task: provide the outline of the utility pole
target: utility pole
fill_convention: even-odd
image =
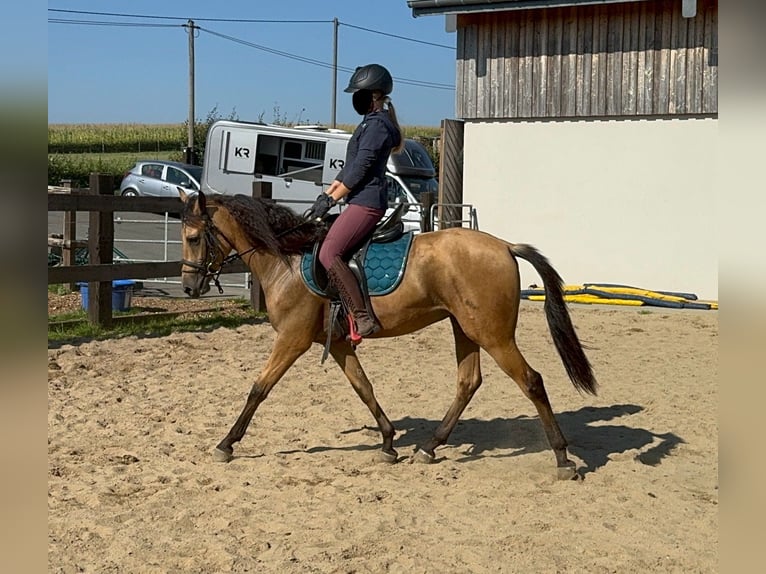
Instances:
[[[194,138],[195,118],[195,67],[194,44],[195,25],[193,20],[189,19],[186,25],[188,36],[189,70],[189,108],[187,138],[187,146],[185,152],[185,161],[189,164],[195,164]]]
[[[339,22],[337,16],[333,20],[333,55],[332,94],[331,117],[331,128],[336,128],[336,111],[337,89],[337,67],[338,45],[338,32]]]

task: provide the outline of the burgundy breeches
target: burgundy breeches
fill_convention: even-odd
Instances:
[[[346,261],[352,250],[359,246],[360,242],[369,234],[384,215],[386,211],[353,204],[348,204],[332,225],[321,247],[319,254],[319,259],[325,270],[330,268],[337,256]]]

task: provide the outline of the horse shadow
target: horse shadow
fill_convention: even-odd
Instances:
[[[579,467],[579,474],[583,476],[605,466],[613,455],[635,450],[634,460],[653,467],[661,464],[664,458],[670,455],[675,447],[685,442],[682,438],[671,432],[659,434],[647,429],[631,425],[627,419],[620,424],[601,424],[637,414],[645,409],[641,406],[632,404],[619,404],[605,407],[584,407],[577,410],[557,413],[556,418],[569,444],[569,453],[583,461],[584,465]],[[539,419],[535,416],[523,416],[509,418],[497,418],[489,420],[471,419],[460,420],[447,441],[447,445],[460,448],[462,455],[455,461],[463,463],[487,457],[494,458],[516,457],[551,450]],[[440,421],[421,418],[405,417],[393,422],[397,433],[393,446],[401,451],[409,448],[416,449],[430,438]],[[307,449],[307,453],[334,450],[374,450],[380,446],[362,445],[338,448],[319,446]],[[378,431],[376,427],[365,426],[346,430],[341,434],[349,434],[372,430]]]

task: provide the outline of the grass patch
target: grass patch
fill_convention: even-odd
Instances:
[[[48,284],[48,292],[53,294],[60,295],[66,295],[72,292],[69,288],[67,284]]]
[[[243,325],[263,323],[267,317],[265,313],[255,313],[248,303],[240,306],[197,311],[158,313],[142,313],[139,307],[124,312],[114,311],[112,325],[107,328],[92,324],[88,320],[86,310],[64,313],[49,317],[48,330],[48,343],[80,343],[86,340],[103,340],[133,336],[140,337],[162,337],[179,332],[207,332],[219,328],[236,328]]]

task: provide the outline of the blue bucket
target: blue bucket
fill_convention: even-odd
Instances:
[[[114,280],[112,283],[112,311],[126,311],[130,309],[133,290],[135,283],[133,280]],[[88,283],[84,282],[77,283],[80,289],[82,309],[88,310]]]

